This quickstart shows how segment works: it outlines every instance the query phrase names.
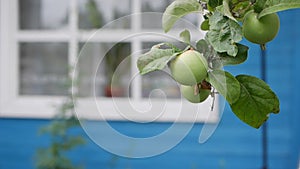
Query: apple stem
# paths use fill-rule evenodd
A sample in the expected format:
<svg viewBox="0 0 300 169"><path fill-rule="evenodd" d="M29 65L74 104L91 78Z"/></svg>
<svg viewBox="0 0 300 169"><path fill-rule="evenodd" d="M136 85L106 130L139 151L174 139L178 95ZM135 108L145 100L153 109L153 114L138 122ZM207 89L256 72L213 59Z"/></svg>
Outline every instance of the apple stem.
<svg viewBox="0 0 300 169"><path fill-rule="evenodd" d="M194 94L195 96L199 94L200 91L199 84L195 84L197 85L194 85Z"/></svg>
<svg viewBox="0 0 300 169"><path fill-rule="evenodd" d="M213 88L213 91L211 93L212 98L213 98L211 107L211 111L215 110L214 109L215 101L215 96L216 92L215 94L215 88Z"/></svg>
<svg viewBox="0 0 300 169"><path fill-rule="evenodd" d="M199 84L199 85L201 89L204 89L211 90L211 84L208 82L204 80Z"/></svg>
<svg viewBox="0 0 300 169"><path fill-rule="evenodd" d="M266 50L266 44L262 44L260 45L261 49L262 50L264 50L262 51Z"/></svg>

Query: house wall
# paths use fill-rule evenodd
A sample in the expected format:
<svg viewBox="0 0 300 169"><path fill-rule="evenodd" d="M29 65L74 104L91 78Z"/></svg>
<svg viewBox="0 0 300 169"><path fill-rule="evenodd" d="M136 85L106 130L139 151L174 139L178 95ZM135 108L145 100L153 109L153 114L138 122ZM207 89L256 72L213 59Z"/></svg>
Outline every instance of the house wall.
<svg viewBox="0 0 300 169"><path fill-rule="evenodd" d="M154 157L141 159L132 159L115 156L98 147L93 141L89 139L82 129L78 128L74 131L80 134L88 140L85 146L78 148L70 153L71 158L79 164L83 164L87 169L104 168L109 168L122 169L126 168L137 169L169 168L188 169L260 169L262 162L262 156L261 129L254 129L242 123L230 110L229 106L226 105L220 124L215 132L209 140L203 144L198 143L199 134L203 125L200 123L195 125L185 139L172 149L165 153ZM268 125L269 169L296 169L299 158L300 138L299 134L300 124L299 125L300 115L298 105L300 101L300 79L299 75L300 69L300 39L300 10L292 10L280 13L281 23L280 33L275 40L268 44L267 59L267 80L271 87L278 95L281 102L281 112L276 115L271 114ZM48 141L47 136L40 136L37 134L40 127L49 123L49 120L22 119L2 119L0 121L0 169L18 169L23 168L29 169L34 168L34 155L36 148L47 145ZM128 122L120 122L116 121L110 123L121 132L128 133L136 137L141 137L154 134L168 128L170 123L139 124ZM259 53L259 46L248 44L251 48L248 61L241 65L233 68L227 67L226 69L234 74L238 74L242 73L260 76ZM112 140L112 143L119 144L118 140ZM151 149L151 147L145 147L145 149Z"/></svg>

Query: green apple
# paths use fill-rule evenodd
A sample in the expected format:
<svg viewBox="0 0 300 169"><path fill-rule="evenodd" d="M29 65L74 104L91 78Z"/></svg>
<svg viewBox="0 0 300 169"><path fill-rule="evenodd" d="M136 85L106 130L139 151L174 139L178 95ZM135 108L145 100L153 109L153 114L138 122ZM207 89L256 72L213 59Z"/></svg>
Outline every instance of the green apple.
<svg viewBox="0 0 300 169"><path fill-rule="evenodd" d="M259 19L258 18L258 14L253 11L250 11L245 15L242 28L243 32L243 36L250 42L263 45L272 40L275 38L279 30L280 25L280 21L278 15L275 13L269 14L264 16Z"/></svg>
<svg viewBox="0 0 300 169"><path fill-rule="evenodd" d="M180 88L181 93L184 97L184 98L193 103L200 103L206 100L210 94L211 93L210 90L206 89L199 89L199 93L195 95L194 91L194 87L193 86L189 86L181 85Z"/></svg>
<svg viewBox="0 0 300 169"><path fill-rule="evenodd" d="M173 78L179 83L183 85L187 85L191 86L199 83L207 77L208 65L207 61L206 60L202 54L194 50L188 50L175 58L175 59L171 61L170 66L171 73Z"/></svg>

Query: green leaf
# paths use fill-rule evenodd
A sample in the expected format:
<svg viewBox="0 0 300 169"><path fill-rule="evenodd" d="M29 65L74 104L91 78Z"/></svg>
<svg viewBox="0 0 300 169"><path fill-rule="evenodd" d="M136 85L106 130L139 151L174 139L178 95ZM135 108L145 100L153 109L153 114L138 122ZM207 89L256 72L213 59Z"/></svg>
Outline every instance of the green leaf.
<svg viewBox="0 0 300 169"><path fill-rule="evenodd" d="M251 126L255 128L259 128L268 118L270 113L275 111L275 113L279 113L279 101L276 95L264 81L255 77L246 75L240 75L236 77L240 84L240 96L238 100L234 103L230 105L232 110L236 115L240 119L244 122Z"/></svg>
<svg viewBox="0 0 300 169"><path fill-rule="evenodd" d="M207 59L213 56L214 55L214 51L211 46L211 45L208 44L206 40L203 39L199 40L196 44L196 48L199 52L203 54L203 56Z"/></svg>
<svg viewBox="0 0 300 169"><path fill-rule="evenodd" d="M165 32L168 32L173 26L177 20L186 15L191 13L196 12L202 9L202 8L200 4L197 0L176 0L168 6L163 14L162 21L162 25Z"/></svg>
<svg viewBox="0 0 300 169"><path fill-rule="evenodd" d="M237 21L232 14L230 10L229 4L229 0L223 0L223 4L220 6L219 6L216 8L218 12L219 12L225 16L226 16L232 20L237 22Z"/></svg>
<svg viewBox="0 0 300 169"><path fill-rule="evenodd" d="M242 21L242 19L247 12L251 10L253 10L253 6L251 0L250 1L248 0L240 0L233 2L229 3L229 7L232 14L238 21Z"/></svg>
<svg viewBox="0 0 300 169"><path fill-rule="evenodd" d="M235 57L227 55L226 53L221 53L220 56L221 62L223 66L230 65L235 65L240 64L246 61L248 56L248 51L249 47L246 46L241 44L237 44L238 50L238 52L236 56Z"/></svg>
<svg viewBox="0 0 300 169"><path fill-rule="evenodd" d="M209 0L208 4L209 4L210 7L215 8L220 5L222 5L222 1L224 0Z"/></svg>
<svg viewBox="0 0 300 169"><path fill-rule="evenodd" d="M238 99L240 95L240 85L238 80L232 75L228 72L220 70L215 70L210 72L209 71L207 81L224 97L225 97L228 102L228 103L232 104L236 102Z"/></svg>
<svg viewBox="0 0 300 169"><path fill-rule="evenodd" d="M196 43L196 48L199 52L203 54L203 55L206 59L207 60L213 64L209 64L210 68L213 69L221 69L223 66L222 62L221 64L220 54L214 50L212 46L204 39L200 40Z"/></svg>
<svg viewBox="0 0 300 169"><path fill-rule="evenodd" d="M139 70L142 75L156 70L160 70L164 69L167 65L169 61L176 57L181 52L176 52L176 50L168 48L169 49L160 49L160 47L164 44L160 44L153 46L150 51L146 53L141 55L138 59L137 64L137 66Z"/></svg>
<svg viewBox="0 0 300 169"><path fill-rule="evenodd" d="M280 104L279 99L277 95L274 96L276 96L273 109L272 112L272 113L277 114L280 112Z"/></svg>
<svg viewBox="0 0 300 169"><path fill-rule="evenodd" d="M182 40L184 42L188 44L190 44L191 38L190 32L186 29L180 33L180 37Z"/></svg>
<svg viewBox="0 0 300 169"><path fill-rule="evenodd" d="M256 13L259 13L263 10L267 0L257 0L254 5L253 8Z"/></svg>
<svg viewBox="0 0 300 169"><path fill-rule="evenodd" d="M85 141L82 136L71 136L73 137L69 137L65 139L63 143L61 143L62 149L65 150L69 150L79 145L83 145L85 142Z"/></svg>
<svg viewBox="0 0 300 169"><path fill-rule="evenodd" d="M236 22L224 16L220 13L219 12L215 12L209 19L210 31L206 34L206 38L208 41L213 47L217 52L225 52L229 55L232 56L236 56L238 52L238 48L236 44L238 42L242 40L242 29L240 25Z"/></svg>
<svg viewBox="0 0 300 169"><path fill-rule="evenodd" d="M225 53L220 53L216 52L213 48L206 40L202 39L196 43L196 48L199 52L203 54L204 57L212 62L212 69L219 69L227 65L235 65L240 64L247 60L248 54L248 50L249 48L247 46L237 43L238 51L237 55L235 57L231 56L224 52Z"/></svg>
<svg viewBox="0 0 300 169"><path fill-rule="evenodd" d="M300 8L300 1L298 0L266 0L265 4L264 5L263 10L259 13L258 18L260 18L268 14L269 14L285 10L297 8Z"/></svg>

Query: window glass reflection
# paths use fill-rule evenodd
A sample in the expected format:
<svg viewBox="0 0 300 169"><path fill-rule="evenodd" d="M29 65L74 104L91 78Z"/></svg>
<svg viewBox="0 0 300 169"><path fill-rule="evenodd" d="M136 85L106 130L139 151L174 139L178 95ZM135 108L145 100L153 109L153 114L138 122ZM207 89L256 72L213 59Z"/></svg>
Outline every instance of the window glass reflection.
<svg viewBox="0 0 300 169"><path fill-rule="evenodd" d="M19 93L22 95L66 95L68 91L66 85L68 82L68 50L67 52L68 47L67 43L20 43L20 62L19 73L20 77L19 88Z"/></svg>
<svg viewBox="0 0 300 169"><path fill-rule="evenodd" d="M69 1L67 0L62 0L64 1L58 0L19 0L19 21L20 29L63 29L67 27L68 21L68 9Z"/></svg>
<svg viewBox="0 0 300 169"><path fill-rule="evenodd" d="M79 73L79 96L84 97L96 96L103 97L121 97L130 96L129 84L130 74L130 56L131 48L129 43L120 43L116 44L110 43L88 43L86 44L80 44L81 48L78 65Z"/></svg>
<svg viewBox="0 0 300 169"><path fill-rule="evenodd" d="M106 24L115 20L119 18L130 14L131 12L131 1L129 0L96 0L78 0L79 6L79 28L82 29L95 29L100 28ZM126 29L130 28L130 20L128 19L124 19L123 18L122 23L117 24L113 24L113 26L107 28L118 29Z"/></svg>

